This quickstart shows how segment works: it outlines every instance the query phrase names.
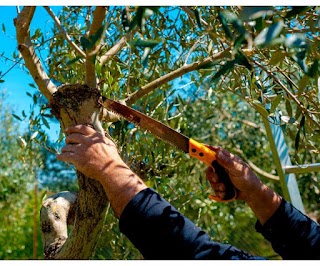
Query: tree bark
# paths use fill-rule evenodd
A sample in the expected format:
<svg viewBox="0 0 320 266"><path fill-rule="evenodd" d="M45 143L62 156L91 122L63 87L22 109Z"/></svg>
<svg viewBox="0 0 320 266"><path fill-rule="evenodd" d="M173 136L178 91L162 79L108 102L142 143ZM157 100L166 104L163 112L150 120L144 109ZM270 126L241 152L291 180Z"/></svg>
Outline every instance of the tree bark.
<svg viewBox="0 0 320 266"><path fill-rule="evenodd" d="M59 215L51 215L58 207L48 206L47 202L43 203L41 219L43 238L48 240L45 244L46 249L45 254L45 258L50 259L89 259L93 254L103 226L106 212L107 200L103 187L98 181L87 177L77 171L79 187L79 191L75 200L71 198L68 208L63 209ZM104 134L99 118L101 109L100 100L100 93L97 89L82 85L77 84L75 85L62 85L53 96L50 105L53 114L58 118L61 123L61 128L64 129L73 125L82 124L90 125L98 131ZM69 211L74 208L74 219L73 228L68 237L66 231ZM59 222L59 232L54 228L49 228L57 231L48 230L48 224L55 224ZM49 236L51 233L55 237Z"/></svg>

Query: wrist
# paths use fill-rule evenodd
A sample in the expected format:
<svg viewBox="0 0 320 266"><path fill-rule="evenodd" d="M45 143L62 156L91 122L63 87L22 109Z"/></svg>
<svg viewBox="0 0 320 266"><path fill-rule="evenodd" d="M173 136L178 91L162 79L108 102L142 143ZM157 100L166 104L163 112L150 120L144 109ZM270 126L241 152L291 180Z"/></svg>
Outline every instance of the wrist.
<svg viewBox="0 0 320 266"><path fill-rule="evenodd" d="M270 218L271 218L280 205L281 201L281 197L275 192L266 186L267 185L262 184L260 188L261 189L256 190L252 193L248 197L245 201L255 214L260 223L263 224Z"/></svg>

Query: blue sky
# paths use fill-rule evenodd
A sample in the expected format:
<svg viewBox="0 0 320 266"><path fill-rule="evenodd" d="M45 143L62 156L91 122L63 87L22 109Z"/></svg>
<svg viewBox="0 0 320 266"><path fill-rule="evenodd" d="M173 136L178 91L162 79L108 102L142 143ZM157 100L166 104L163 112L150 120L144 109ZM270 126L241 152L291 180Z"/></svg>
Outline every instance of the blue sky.
<svg viewBox="0 0 320 266"><path fill-rule="evenodd" d="M30 105L32 104L32 99L26 95L27 91L33 94L37 90L28 85L34 82L30 75L23 70L19 65L14 66L2 79L6 81L0 84L0 91L6 90L7 101L5 102L12 106L12 108L15 114L20 115L23 109L27 114L30 109ZM15 37L15 28L13 24L13 20L17 14L17 10L15 6L0 6L0 12L1 16L0 21L0 54L4 51L4 57L12 59L13 52L16 51L17 43ZM31 32L34 32L37 28L41 28L45 32L49 31L53 24L52 20L43 7L37 7L31 26ZM50 129L48 132L49 136L52 141L56 141L59 135L60 127L58 123L50 123ZM14 62L7 60L0 56L0 70L2 73L0 77L10 69L14 64ZM23 128L27 127L27 123L25 122L20 124ZM60 7L50 7L56 12ZM5 33L2 29L2 23L5 27Z"/></svg>

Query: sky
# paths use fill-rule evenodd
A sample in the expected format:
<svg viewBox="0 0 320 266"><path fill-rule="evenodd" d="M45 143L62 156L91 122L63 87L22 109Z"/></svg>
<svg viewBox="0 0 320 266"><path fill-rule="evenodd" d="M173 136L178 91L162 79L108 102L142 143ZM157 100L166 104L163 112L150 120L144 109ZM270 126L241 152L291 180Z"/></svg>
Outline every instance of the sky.
<svg viewBox="0 0 320 266"><path fill-rule="evenodd" d="M18 63L14 68L15 63L0 57L0 70L2 73L0 77L5 74L2 78L0 78L6 82L0 83L0 92L6 90L6 99L5 103L9 104L13 108L14 114L21 115L22 110L25 110L27 115L33 100L27 96L26 92L34 93L37 90L28 84L35 84L31 76L22 69ZM14 51L17 53L17 44L15 36L15 28L13 24L13 20L17 15L17 10L15 6L0 6L0 12L1 16L0 21L0 54L4 52L4 56L11 59ZM35 31L37 28L41 28L44 32L48 32L53 25L53 22L43 7L37 7L31 26L31 32ZM47 132L51 141L55 141L59 138L60 127L58 123L50 123L50 128ZM27 122L22 122L21 124L22 128L27 128ZM55 12L58 11L59 7L51 7ZM3 24L5 28L5 33L3 30ZM8 70L9 72L5 75Z"/></svg>
<svg viewBox="0 0 320 266"><path fill-rule="evenodd" d="M36 89L31 87L29 84L34 84L34 82L30 75L23 70L18 63L14 68L14 62L4 59L4 57L12 59L13 52L16 51L17 44L15 36L15 29L13 24L13 20L17 15L17 10L15 4L19 4L19 2L8 0L10 2L4 2L0 0L0 41L0 56L4 51L4 55L0 57L0 80L4 80L5 82L0 83L0 92L5 91L7 97L6 102L12 106L15 114L20 115L23 109L26 113L30 110L30 106L32 103L32 99L27 96L26 92L34 93ZM37 28L41 28L44 33L49 32L54 22L42 6L37 6L35 14L31 26L31 32L34 32ZM51 123L50 125L51 129L47 131L50 139L54 141L58 139L60 131L60 127L58 123ZM84 4L89 2L87 1L80 0L78 1L73 1L67 0L65 3L58 0L54 2L51 0L49 3L62 4ZM121 2L108 2L109 5L115 4L119 5L134 4L139 4L139 1L128 1L118 0ZM48 1L39 0L38 2L28 0L21 3L26 4L48 4ZM179 0L174 5L185 4L195 5L195 1L184 0L183 3ZM223 3L235 4L235 1L223 0L218 2L220 6ZM250 1L241 1L237 0L237 5L246 4L246 5L250 4ZM59 6L50 6L56 14L61 7ZM105 3L105 0L96 3L95 0L89 4L98 4ZM27 128L27 122L22 122L21 125L23 128ZM162 0L160 4L168 4L166 0ZM287 1L277 1L278 5L283 2L284 5ZM214 2L203 1L207 4L214 4ZM275 1L267 1L267 4L271 4ZM259 5L259 2L255 2L254 5ZM10 6L5 6L5 4L13 4ZM5 33L3 30L3 24L5 28ZM157 0L153 3L157 5ZM204 2L200 0L200 4ZM5 75L1 77L4 73Z"/></svg>

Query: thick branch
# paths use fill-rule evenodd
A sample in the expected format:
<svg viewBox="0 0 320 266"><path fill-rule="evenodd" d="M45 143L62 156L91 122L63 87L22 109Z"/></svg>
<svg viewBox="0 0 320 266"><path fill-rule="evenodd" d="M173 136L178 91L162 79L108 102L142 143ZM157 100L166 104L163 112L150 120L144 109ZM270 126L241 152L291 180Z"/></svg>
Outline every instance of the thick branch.
<svg viewBox="0 0 320 266"><path fill-rule="evenodd" d="M122 49L125 45L128 38L131 34L131 33L123 37L110 49L100 58L99 62L100 66L102 66L112 57Z"/></svg>
<svg viewBox="0 0 320 266"><path fill-rule="evenodd" d="M71 39L71 38L66 31L62 26L59 19L50 8L51 7L45 6L44 7L55 22L55 23L59 30L62 35L65 39L70 45L70 46L74 48L74 49L81 57L85 58L85 54L81 49L81 48L76 45Z"/></svg>
<svg viewBox="0 0 320 266"><path fill-rule="evenodd" d="M92 256L99 238L104 222L106 212L107 200L104 190L100 182L85 176L81 173L77 172L79 187L77 198L75 214L74 227L65 243L59 242L62 246L53 254L51 251L50 256L55 259L88 259ZM101 95L97 88L89 88L88 86L79 84L62 85L59 89L53 96L50 105L52 113L58 118L61 124L61 128L64 129L73 125L82 124L91 126L104 135L104 130L100 122L99 117L101 110L101 103L100 99Z"/></svg>
<svg viewBox="0 0 320 266"><path fill-rule="evenodd" d="M37 85L40 90L49 101L56 90L56 86L52 83L45 71L38 57L35 52L30 36L30 24L34 14L35 7L24 7L22 11L18 15L14 22L16 29L16 33L18 44L18 49L23 57L27 67L30 73Z"/></svg>
<svg viewBox="0 0 320 266"><path fill-rule="evenodd" d="M90 87L94 88L97 86L97 82L95 68L95 58L96 54L100 48L98 47L101 47L101 38L97 41L98 45L94 44L91 48L86 50L86 84ZM105 7L100 7L98 6L93 13L93 20L90 29L89 33L88 38L92 37L99 32L97 31L103 27L103 22L105 19L106 14L107 10Z"/></svg>
<svg viewBox="0 0 320 266"><path fill-rule="evenodd" d="M130 106L131 105L137 100L153 91L153 90L170 81L185 74L202 68L209 64L227 57L230 51L230 48L227 48L225 51L218 53L206 58L202 61L198 61L188 65L184 65L170 73L167 74L157 79L142 87L138 90L133 93L125 99L126 104Z"/></svg>

